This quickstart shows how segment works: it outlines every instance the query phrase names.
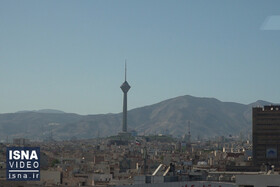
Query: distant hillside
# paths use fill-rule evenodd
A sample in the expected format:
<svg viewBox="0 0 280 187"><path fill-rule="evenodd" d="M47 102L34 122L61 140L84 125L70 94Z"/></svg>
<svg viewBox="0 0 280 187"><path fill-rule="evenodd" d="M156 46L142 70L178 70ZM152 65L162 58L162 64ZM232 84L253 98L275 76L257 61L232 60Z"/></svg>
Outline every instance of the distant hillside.
<svg viewBox="0 0 280 187"><path fill-rule="evenodd" d="M200 98L187 95L166 100L156 104L135 109L128 111L128 126L130 130L134 129L140 134L168 133L177 136L182 136L187 130L188 123L190 122L192 138L201 137L226 136L231 134L236 136L241 132L245 135L251 131L251 112L252 106L272 104L265 101L260 101L247 105L231 102L222 102L214 98ZM46 139L52 137L57 140L74 138L90 138L114 135L121 131L122 114L84 115L71 114L55 110L43 110L39 111L25 112L7 114L0 114L0 141L6 139L7 135L11 138L16 137L24 137L34 139Z"/></svg>
<svg viewBox="0 0 280 187"><path fill-rule="evenodd" d="M141 132L145 131L146 134L166 131L176 136L180 136L187 131L187 124L190 122L192 136L196 138L197 136L204 137L209 137L219 135L237 134L241 131L248 131L251 126L251 119L249 119L244 116L244 112L248 109L247 105L230 102L222 102L213 98L201 98L189 96L182 96L176 98L170 99L157 104L137 109L131 110L129 114L130 118L130 123L137 131Z"/></svg>

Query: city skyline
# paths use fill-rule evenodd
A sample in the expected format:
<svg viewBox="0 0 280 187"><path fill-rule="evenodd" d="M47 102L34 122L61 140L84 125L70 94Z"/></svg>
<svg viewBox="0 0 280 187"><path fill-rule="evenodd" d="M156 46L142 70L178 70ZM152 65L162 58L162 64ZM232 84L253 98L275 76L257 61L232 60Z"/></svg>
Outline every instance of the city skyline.
<svg viewBox="0 0 280 187"><path fill-rule="evenodd" d="M192 95L198 97L214 97L220 100L248 104L260 99L275 103L280 103L279 97L280 89L276 84L280 67L279 58L280 31L276 29L280 22L279 1L173 1L124 1L23 1L0 1L0 8L0 66L1 102L0 113L6 113L24 110L34 110L50 108L72 113L85 114L120 113L122 109L122 94L119 89L119 85L123 78L123 65L126 58L129 70L128 77L133 89L129 94L128 105L128 110L156 103L171 98L184 95Z"/></svg>

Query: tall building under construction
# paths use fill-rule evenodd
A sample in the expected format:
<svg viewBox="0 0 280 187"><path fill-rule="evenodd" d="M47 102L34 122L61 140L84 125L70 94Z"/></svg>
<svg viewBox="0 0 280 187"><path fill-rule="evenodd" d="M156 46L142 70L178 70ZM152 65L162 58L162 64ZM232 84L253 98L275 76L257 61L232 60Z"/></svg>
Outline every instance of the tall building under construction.
<svg viewBox="0 0 280 187"><path fill-rule="evenodd" d="M260 166L269 164L270 165L274 165L279 168L280 166L280 105L269 105L271 106L257 107L253 108L252 115L253 124L252 122L253 141L253 161L255 166Z"/></svg>

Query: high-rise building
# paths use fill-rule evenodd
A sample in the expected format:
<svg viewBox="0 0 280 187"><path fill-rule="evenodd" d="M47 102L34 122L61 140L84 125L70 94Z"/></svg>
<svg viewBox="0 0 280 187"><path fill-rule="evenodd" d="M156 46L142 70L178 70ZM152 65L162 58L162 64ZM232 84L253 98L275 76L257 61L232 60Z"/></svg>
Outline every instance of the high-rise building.
<svg viewBox="0 0 280 187"><path fill-rule="evenodd" d="M190 120L188 123L188 127L187 131L184 135L183 138L183 142L182 142L186 149L186 152L187 150L190 154L192 150L191 143L191 139L190 124Z"/></svg>
<svg viewBox="0 0 280 187"><path fill-rule="evenodd" d="M253 108L252 113L252 117L253 121L252 125L253 141L253 161L255 166L267 165L267 164L271 165L275 165L276 167L280 167L280 105L269 105L271 106L257 107Z"/></svg>
<svg viewBox="0 0 280 187"><path fill-rule="evenodd" d="M124 94L123 97L123 119L122 128L122 132L126 133L127 131L127 93L131 87L130 86L126 80L126 63L125 65L125 80L123 84L122 84L120 88L121 88Z"/></svg>

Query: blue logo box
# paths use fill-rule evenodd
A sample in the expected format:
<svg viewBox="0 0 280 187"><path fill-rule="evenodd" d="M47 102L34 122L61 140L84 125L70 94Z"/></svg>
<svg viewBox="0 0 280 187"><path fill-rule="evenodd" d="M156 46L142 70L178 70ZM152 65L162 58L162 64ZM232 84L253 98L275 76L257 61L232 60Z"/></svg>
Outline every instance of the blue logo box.
<svg viewBox="0 0 280 187"><path fill-rule="evenodd" d="M7 180L18 181L39 181L40 179L40 147L7 147L6 156L6 176Z"/></svg>

